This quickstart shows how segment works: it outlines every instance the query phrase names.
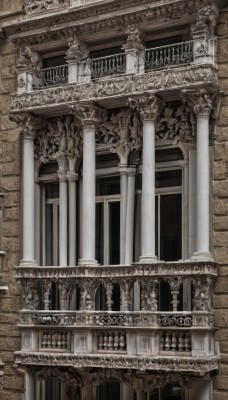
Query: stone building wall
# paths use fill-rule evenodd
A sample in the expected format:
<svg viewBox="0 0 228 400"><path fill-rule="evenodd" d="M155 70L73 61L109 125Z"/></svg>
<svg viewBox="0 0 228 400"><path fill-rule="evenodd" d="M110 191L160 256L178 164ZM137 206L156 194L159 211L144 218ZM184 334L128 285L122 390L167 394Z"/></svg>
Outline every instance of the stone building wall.
<svg viewBox="0 0 228 400"><path fill-rule="evenodd" d="M1 256L1 271L4 275L1 284L8 286L9 290L0 294L0 356L5 366L0 368L4 372L3 379L3 386L0 384L0 400L17 400L21 399L20 393L23 393L23 375L17 372L13 365L13 353L20 348L20 337L19 332L16 326L19 317L20 303L20 288L16 283L14 278L15 274L15 266L18 265L20 258L20 178L21 163L20 152L20 138L15 124L9 120L10 93L16 90L15 62L16 60L16 50L13 45L7 40L1 38L0 41L0 192L4 193L3 210L3 219L2 242L1 250L5 252L5 256ZM6 18L13 19L18 17L22 7L22 0L0 0L0 22Z"/></svg>
<svg viewBox="0 0 228 400"><path fill-rule="evenodd" d="M220 262L217 282L215 288L214 302L215 314L215 324L218 328L216 336L220 342L221 360L219 373L215 380L215 391L214 400L228 400L228 167L228 74L228 6L226 6L220 16L217 29L218 39L218 70L220 87L224 94L222 98L217 127L216 132L216 138L214 150L214 228L213 237L214 235L214 248L216 260Z"/></svg>

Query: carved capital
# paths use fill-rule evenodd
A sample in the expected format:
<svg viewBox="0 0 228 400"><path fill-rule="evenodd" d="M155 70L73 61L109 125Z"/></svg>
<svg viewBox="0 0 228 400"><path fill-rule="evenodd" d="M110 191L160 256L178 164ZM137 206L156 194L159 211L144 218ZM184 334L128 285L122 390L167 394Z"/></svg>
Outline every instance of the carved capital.
<svg viewBox="0 0 228 400"><path fill-rule="evenodd" d="M182 92L182 96L185 102L187 103L189 107L193 109L196 114L196 115L203 116L209 116L213 108L213 103L216 96L216 94L214 93L209 92L203 89L198 89L200 90L183 90Z"/></svg>
<svg viewBox="0 0 228 400"><path fill-rule="evenodd" d="M131 98L128 101L128 105L139 112L140 115L142 120L151 120L155 121L157 117L159 114L161 106L161 101L156 95L150 94L141 96L137 97Z"/></svg>
<svg viewBox="0 0 228 400"><path fill-rule="evenodd" d="M36 132L44 126L45 122L43 119L35 117L32 114L28 113L22 113L18 114L11 114L10 116L10 120L18 124L20 134L21 134L24 139L29 139L33 140L35 138Z"/></svg>
<svg viewBox="0 0 228 400"><path fill-rule="evenodd" d="M105 114L105 110L102 109L96 106L94 102L90 102L92 103L80 104L74 105L70 107L72 111L76 118L80 121L83 128L87 128L91 127L95 128L98 123L104 118Z"/></svg>

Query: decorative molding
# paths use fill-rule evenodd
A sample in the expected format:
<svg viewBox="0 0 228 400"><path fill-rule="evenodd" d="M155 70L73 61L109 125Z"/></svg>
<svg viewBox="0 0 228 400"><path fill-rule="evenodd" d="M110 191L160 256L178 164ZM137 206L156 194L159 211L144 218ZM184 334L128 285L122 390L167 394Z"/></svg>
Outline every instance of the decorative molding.
<svg viewBox="0 0 228 400"><path fill-rule="evenodd" d="M71 115L66 115L68 116L59 117L55 119L46 120L44 128L36 133L35 140L35 158L41 162L46 163L51 160L57 160L61 158L61 157L71 159L77 159L80 155L82 151L82 134L81 127L78 121L75 117Z"/></svg>
<svg viewBox="0 0 228 400"><path fill-rule="evenodd" d="M24 94L11 96L11 111L18 111L34 109L37 110L48 105L50 111L57 106L82 101L97 101L103 99L134 96L136 94L145 94L146 92L168 90L179 90L187 88L191 88L192 84L201 86L207 84L213 87L217 85L217 71L213 66L197 65L191 66L174 68L170 70L157 71L140 75L135 75L118 77L108 80L100 80L96 82L84 84L71 84L61 87L45 89Z"/></svg>
<svg viewBox="0 0 228 400"><path fill-rule="evenodd" d="M183 90L182 92L182 96L184 100L190 108L192 108L196 114L196 115L201 116L209 116L213 108L213 104L217 94L217 92L211 92L205 89L191 90Z"/></svg>
<svg viewBox="0 0 228 400"><path fill-rule="evenodd" d="M196 374L205 374L211 371L218 369L218 357L214 356L205 358L201 357L193 358L195 357L166 357L156 356L150 357L120 356L111 355L107 356L99 354L100 355L86 355L64 354L54 353L56 354L37 352L39 353L29 353L15 352L15 364L33 365L56 366L60 367L67 366L71 366L75 368L86 368L91 367L96 368L111 368L134 369L143 371L148 370L152 370L154 371L159 370L185 372L193 372Z"/></svg>
<svg viewBox="0 0 228 400"><path fill-rule="evenodd" d="M24 6L25 8L26 13L30 16L35 14L54 10L58 9L58 10L69 5L69 0L35 0L37 1L31 0L24 0L25 2Z"/></svg>

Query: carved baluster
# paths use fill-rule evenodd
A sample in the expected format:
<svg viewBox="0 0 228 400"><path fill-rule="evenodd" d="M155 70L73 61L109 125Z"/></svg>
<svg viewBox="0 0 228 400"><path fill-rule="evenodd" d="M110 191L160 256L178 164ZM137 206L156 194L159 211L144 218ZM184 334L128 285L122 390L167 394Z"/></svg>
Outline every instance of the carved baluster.
<svg viewBox="0 0 228 400"><path fill-rule="evenodd" d="M51 282L50 284L49 282L44 284L44 310L49 310L50 302L50 298Z"/></svg>
<svg viewBox="0 0 228 400"><path fill-rule="evenodd" d="M172 302L171 302L173 306L173 310L174 312L178 311L178 306L179 302L178 298L179 292L181 281L181 280L177 278L177 279L174 278L173 280L172 278L168 280L168 282L170 286L172 297Z"/></svg>
<svg viewBox="0 0 228 400"><path fill-rule="evenodd" d="M57 333L57 347L60 348L61 348L61 343L62 345L61 340L61 333L59 333L61 332Z"/></svg>
<svg viewBox="0 0 228 400"><path fill-rule="evenodd" d="M71 347L71 334L69 331L67 334L67 349L70 349Z"/></svg>
<svg viewBox="0 0 228 400"><path fill-rule="evenodd" d="M164 345L165 341L164 333L162 332L161 332L159 337L160 343L159 342L160 347L160 351L161 353L164 349Z"/></svg>
<svg viewBox="0 0 228 400"><path fill-rule="evenodd" d="M116 330L114 333L114 350L118 350L119 346L119 334Z"/></svg>
<svg viewBox="0 0 228 400"><path fill-rule="evenodd" d="M125 337L124 333L120 333L119 344L120 350L124 350L125 348L125 343L126 345L125 341Z"/></svg>
<svg viewBox="0 0 228 400"><path fill-rule="evenodd" d="M191 338L189 334L190 333L186 333L184 341L185 351L188 352L190 351L191 347Z"/></svg>
<svg viewBox="0 0 228 400"><path fill-rule="evenodd" d="M183 351L184 345L183 334L181 333L179 333L179 337L178 346L179 351L182 352Z"/></svg>
<svg viewBox="0 0 228 400"><path fill-rule="evenodd" d="M52 336L51 332L48 332L47 335L47 347L50 348L52 347Z"/></svg>
<svg viewBox="0 0 228 400"><path fill-rule="evenodd" d="M171 345L172 351L176 351L177 341L176 337L176 333L174 331L172 334L172 341Z"/></svg>
<svg viewBox="0 0 228 400"><path fill-rule="evenodd" d="M42 336L42 347L45 347L43 348L47 347L47 334L44 332Z"/></svg>
<svg viewBox="0 0 228 400"><path fill-rule="evenodd" d="M170 336L170 332L165 332L165 349L166 351L170 351L171 341Z"/></svg>
<svg viewBox="0 0 228 400"><path fill-rule="evenodd" d="M56 333L55 331L52 335L52 347L55 348L57 347L57 340Z"/></svg>
<svg viewBox="0 0 228 400"><path fill-rule="evenodd" d="M106 332L104 333L103 342L103 346L104 350L107 350L108 348L108 332Z"/></svg>
<svg viewBox="0 0 228 400"><path fill-rule="evenodd" d="M101 334L103 333L99 334L98 339L98 350L102 350L103 348L103 334Z"/></svg>
<svg viewBox="0 0 228 400"><path fill-rule="evenodd" d="M113 342L114 340L113 333L109 333L108 344L108 348L109 350L113 350Z"/></svg>

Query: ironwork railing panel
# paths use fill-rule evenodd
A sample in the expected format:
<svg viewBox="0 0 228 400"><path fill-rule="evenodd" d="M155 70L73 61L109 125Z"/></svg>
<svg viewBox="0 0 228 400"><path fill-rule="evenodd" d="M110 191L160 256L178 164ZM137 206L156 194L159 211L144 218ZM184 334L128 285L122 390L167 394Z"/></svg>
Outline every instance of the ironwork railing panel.
<svg viewBox="0 0 228 400"><path fill-rule="evenodd" d="M110 56L98 58L91 60L91 78L94 79L102 77L110 76L114 75L123 74L126 72L126 57L124 53L122 54L123 53L119 54L118 54Z"/></svg>
<svg viewBox="0 0 228 400"><path fill-rule="evenodd" d="M172 66L187 64L193 62L193 41L187 41L189 42L184 42L170 45L153 48L145 50L145 70L152 70Z"/></svg>
<svg viewBox="0 0 228 400"><path fill-rule="evenodd" d="M68 83L68 65L63 65L59 66L50 68L42 69L36 72L34 76L33 83L33 89L39 89L47 87L56 86L66 84Z"/></svg>

